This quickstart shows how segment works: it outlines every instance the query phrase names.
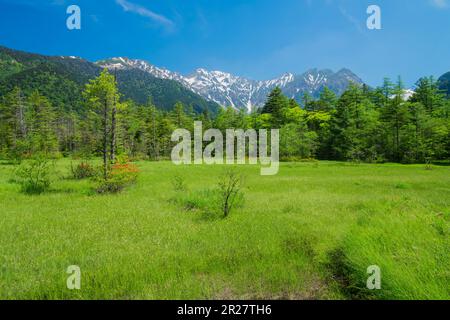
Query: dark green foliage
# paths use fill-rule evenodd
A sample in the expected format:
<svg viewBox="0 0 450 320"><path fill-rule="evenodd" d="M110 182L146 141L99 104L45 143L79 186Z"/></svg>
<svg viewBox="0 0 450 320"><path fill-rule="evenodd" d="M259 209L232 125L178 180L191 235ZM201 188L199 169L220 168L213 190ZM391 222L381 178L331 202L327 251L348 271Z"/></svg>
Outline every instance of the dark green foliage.
<svg viewBox="0 0 450 320"><path fill-rule="evenodd" d="M6 54L7 53L0 52L0 80L4 79L13 74L18 73L22 70L23 66L12 57Z"/></svg>
<svg viewBox="0 0 450 320"><path fill-rule="evenodd" d="M21 88L27 95L37 90L43 95L47 97L54 106L59 109L80 111L84 85L90 80L100 75L102 69L96 65L83 59L71 57L51 57L27 53L0 47L0 96L8 93L16 86ZM132 70L120 70L116 72L119 88L124 98L133 100L138 103L143 104L147 102L149 98L153 98L153 103L159 108L165 110L171 110L174 104L179 101L188 106L192 106L193 110L198 113L208 110L213 114L217 113L219 107L216 103L207 101L200 96L185 88L175 81L156 78L143 71L136 69Z"/></svg>
<svg viewBox="0 0 450 320"><path fill-rule="evenodd" d="M54 168L54 164L44 156L40 155L32 159L22 163L16 170L14 180L16 182L21 185L21 191L28 194L40 194L48 190L51 184L52 175Z"/></svg>
<svg viewBox="0 0 450 320"><path fill-rule="evenodd" d="M25 94L29 95L36 91L45 96L59 109L68 110L79 110L81 103L81 86L76 83L65 75L57 71L55 66L48 64L42 64L42 65L16 73L0 81L0 94L4 94L11 91L15 87L20 87Z"/></svg>
<svg viewBox="0 0 450 320"><path fill-rule="evenodd" d="M372 104L364 95L360 87L354 86L350 86L348 90L344 93L337 103L336 110L331 125L331 138L332 154L335 159L341 160L364 161L373 161L379 157L377 146L374 142L377 138L379 134L379 115Z"/></svg>
<svg viewBox="0 0 450 320"><path fill-rule="evenodd" d="M282 160L287 159L291 159L297 157L301 159L314 158L317 145L317 134L313 131L309 131L305 123L288 123L290 124L283 125L280 130L280 156Z"/></svg>
<svg viewBox="0 0 450 320"><path fill-rule="evenodd" d="M159 79L146 72L135 69L133 70L122 70L117 72L117 76L119 89L126 99L130 99L140 104L145 104L150 97L154 105L158 106L162 110L170 111L178 101L187 106L191 106L196 113L199 114L208 109L212 114L216 114L220 107L215 103L207 101L198 95L187 89L177 82L172 80Z"/></svg>
<svg viewBox="0 0 450 320"><path fill-rule="evenodd" d="M439 89L438 83L434 79L433 77L426 77L419 79L416 85L417 86L415 93L411 99L411 102L418 102L422 104L425 108L431 114L436 111L443 106L444 102L444 97L443 93Z"/></svg>
<svg viewBox="0 0 450 320"><path fill-rule="evenodd" d="M14 90L4 97L3 101L0 101L0 154L5 158L13 160L20 161L27 152L29 148L28 146L27 131L28 131L26 118L27 108L26 98L24 97L22 92L19 88L15 88Z"/></svg>
<svg viewBox="0 0 450 320"><path fill-rule="evenodd" d="M439 78L438 82L439 88L443 92L448 96L450 96L450 72L447 72Z"/></svg>
<svg viewBox="0 0 450 320"><path fill-rule="evenodd" d="M113 194L121 192L125 187L125 183L124 185L121 181L115 180L99 180L95 190L98 194Z"/></svg>
<svg viewBox="0 0 450 320"><path fill-rule="evenodd" d="M71 166L72 178L79 180L87 178L90 178L95 176L95 168L90 164L88 162L82 161L74 167L72 163Z"/></svg>
<svg viewBox="0 0 450 320"><path fill-rule="evenodd" d="M270 114L272 117L272 123L273 127L279 128L282 122L282 110L289 106L289 101L286 96L282 93L281 89L277 87L269 95L267 101L263 108L261 112L263 114Z"/></svg>
<svg viewBox="0 0 450 320"><path fill-rule="evenodd" d="M214 127L224 132L228 129L280 129L280 155L282 160L297 159L310 159L379 162L423 163L450 159L450 100L439 89L445 79L438 81L425 77L418 81L415 93L406 101L401 78L395 84L386 78L381 87L373 89L366 86L352 85L338 98L331 89L324 87L318 99L303 93L301 105L285 96L279 88L275 88L269 95L263 108L249 113L228 108L217 109L217 105L206 101L174 81L158 79L140 70L119 70L113 74L100 71L96 65L78 58L48 57L0 48L0 61L5 68L0 71L0 157L19 162L41 151L51 157L73 155L85 159L102 155L104 159L104 178L108 175L109 166L113 165L116 154L125 154L131 158L156 160L169 159L174 145L170 136L176 128L183 128L193 133L193 121L202 121L204 131Z"/></svg>
<svg viewBox="0 0 450 320"><path fill-rule="evenodd" d="M53 108L49 101L38 93L34 92L29 99L28 121L29 125L27 129L30 142L30 151L32 154L41 153L48 155L54 155L58 150L58 143L55 131L55 124L56 116Z"/></svg>
<svg viewBox="0 0 450 320"><path fill-rule="evenodd" d="M329 89L330 88L325 87L316 103L316 109L319 111L328 112L332 112L334 109L336 105L337 99L338 99L335 93Z"/></svg>

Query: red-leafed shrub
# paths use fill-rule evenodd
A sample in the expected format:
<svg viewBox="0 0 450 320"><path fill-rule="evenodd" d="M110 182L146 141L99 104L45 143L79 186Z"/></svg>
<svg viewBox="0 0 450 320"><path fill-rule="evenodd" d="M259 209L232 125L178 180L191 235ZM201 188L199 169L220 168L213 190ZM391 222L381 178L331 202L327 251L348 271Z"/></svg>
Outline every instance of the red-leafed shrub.
<svg viewBox="0 0 450 320"><path fill-rule="evenodd" d="M81 163L80 163L75 167L72 165L71 169L73 178L79 180L93 177L95 174L95 169L92 165L87 162L82 161Z"/></svg>
<svg viewBox="0 0 450 320"><path fill-rule="evenodd" d="M125 182L126 184L130 183L134 183L137 179L139 173L139 169L138 168L135 164L129 163L121 164L117 163L112 166L111 174L111 178Z"/></svg>
<svg viewBox="0 0 450 320"><path fill-rule="evenodd" d="M134 164L125 161L128 160L123 160L117 162L113 165L111 167L106 180L101 178L97 179L98 183L96 190L99 193L116 193L122 191L126 187L130 185L135 183L138 177L139 171L138 167Z"/></svg>

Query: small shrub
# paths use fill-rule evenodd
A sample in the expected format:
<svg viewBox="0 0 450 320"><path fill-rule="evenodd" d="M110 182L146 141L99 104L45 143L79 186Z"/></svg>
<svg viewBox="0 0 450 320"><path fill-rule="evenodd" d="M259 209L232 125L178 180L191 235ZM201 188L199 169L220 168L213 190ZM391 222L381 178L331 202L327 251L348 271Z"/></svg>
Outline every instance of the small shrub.
<svg viewBox="0 0 450 320"><path fill-rule="evenodd" d="M125 185L127 185L135 183L138 177L139 171L138 167L135 165L130 163L122 164L118 163L112 166L111 174L111 178L114 180L122 182Z"/></svg>
<svg viewBox="0 0 450 320"><path fill-rule="evenodd" d="M125 185L119 181L116 181L112 179L107 179L109 180L105 180L99 181L96 187L96 191L98 194L117 193L121 192L125 187Z"/></svg>
<svg viewBox="0 0 450 320"><path fill-rule="evenodd" d="M95 168L87 162L81 161L83 162L79 163L76 167L71 166L71 169L73 178L79 180L93 177L95 174Z"/></svg>
<svg viewBox="0 0 450 320"><path fill-rule="evenodd" d="M431 161L431 158L427 158L426 161L425 166L425 170L431 171L432 169L433 171L433 165Z"/></svg>
<svg viewBox="0 0 450 320"><path fill-rule="evenodd" d="M244 197L242 190L243 182L242 176L231 170L229 170L220 177L217 187L206 189L187 192L179 192L171 201L184 207L185 210L190 211L196 211L201 213L203 218L209 220L214 220L228 217L232 210L243 205ZM179 188L185 185L184 180L174 179L174 188Z"/></svg>
<svg viewBox="0 0 450 320"><path fill-rule="evenodd" d="M243 181L243 177L234 171L229 169L220 179L218 185L218 189L220 197L221 210L225 218L228 217L235 205L239 204L243 202L243 195L242 191Z"/></svg>
<svg viewBox="0 0 450 320"><path fill-rule="evenodd" d="M126 187L135 183L138 177L139 171L138 167L136 165L129 163L120 163L118 162L111 167L109 171L108 176L106 180L102 177L102 173L98 174L96 178L97 184L96 191L101 194L108 193L117 193L121 191ZM100 169L99 172L102 172L103 168Z"/></svg>
<svg viewBox="0 0 450 320"><path fill-rule="evenodd" d="M187 186L185 180L182 176L176 175L172 180L172 185L173 189L177 192L182 192L187 190Z"/></svg>
<svg viewBox="0 0 450 320"><path fill-rule="evenodd" d="M21 185L21 191L28 194L40 194L48 190L51 184L51 176L53 172L54 168L54 164L43 156L39 156L35 158L22 163L17 169L15 173L14 181Z"/></svg>

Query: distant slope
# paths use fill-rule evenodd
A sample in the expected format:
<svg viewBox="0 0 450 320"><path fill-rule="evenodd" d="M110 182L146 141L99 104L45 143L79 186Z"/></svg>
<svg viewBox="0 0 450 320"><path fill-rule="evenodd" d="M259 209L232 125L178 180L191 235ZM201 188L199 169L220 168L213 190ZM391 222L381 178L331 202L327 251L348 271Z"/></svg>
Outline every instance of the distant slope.
<svg viewBox="0 0 450 320"><path fill-rule="evenodd" d="M448 95L450 96L450 72L447 72L438 79L439 88Z"/></svg>
<svg viewBox="0 0 450 320"><path fill-rule="evenodd" d="M27 93L37 90L42 94L48 97L56 107L67 109L75 109L80 108L82 98L81 94L85 84L90 80L98 76L102 68L88 61L75 57L51 57L9 49L4 47L0 47L0 95L7 93L17 85ZM157 78L140 70L117 70L118 85L124 99L130 99L142 104L151 99L159 109L171 110L174 104L179 101L188 106L192 106L195 111L199 113L206 109L214 114L219 110L220 106L201 97L175 81Z"/></svg>
<svg viewBox="0 0 450 320"><path fill-rule="evenodd" d="M311 69L302 74L287 73L275 79L263 81L255 81L220 71L210 71L200 68L190 75L185 75L152 65L147 61L117 57L99 61L97 65L113 70L141 70L158 78L174 80L180 83L185 87L207 99L216 102L221 105L250 110L254 107L259 107L263 106L269 93L276 87L280 87L286 95L300 102L304 93L308 93L317 98L326 86L340 96L345 91L350 83L363 84L362 80L351 71L347 69L342 69L338 71Z"/></svg>
<svg viewBox="0 0 450 320"><path fill-rule="evenodd" d="M197 114L206 109L213 114L217 113L220 107L217 103L204 99L199 95L186 88L176 81L157 78L146 72L136 69L133 70L118 70L116 73L120 92L126 97L135 101L141 104L145 104L150 96L155 106L162 106L163 109L170 110L177 101L181 102L186 106L191 106Z"/></svg>

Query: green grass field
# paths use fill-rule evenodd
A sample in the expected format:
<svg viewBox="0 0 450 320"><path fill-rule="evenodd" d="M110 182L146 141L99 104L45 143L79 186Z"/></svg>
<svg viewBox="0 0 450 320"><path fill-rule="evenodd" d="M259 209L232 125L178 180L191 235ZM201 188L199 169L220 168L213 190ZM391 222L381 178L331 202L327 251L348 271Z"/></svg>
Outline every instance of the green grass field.
<svg viewBox="0 0 450 320"><path fill-rule="evenodd" d="M313 163L283 163L278 176L259 176L259 166L240 166L236 168L245 175L245 203L226 219L206 219L201 204L188 210L182 201L200 201L206 190L214 187L225 166L175 166L169 162L138 162L141 172L137 184L116 195L97 195L92 193L90 180L77 181L68 179L70 161L62 160L57 163L60 179L53 184L51 191L39 196L20 194L19 186L10 182L14 166L0 164L0 299L307 299L450 299L450 167L437 167L426 171L423 165L357 165L327 162ZM66 268L71 265L78 265L82 271L81 290L68 290L66 286ZM367 266L378 265L382 273L382 290L366 290ZM185 177L189 190L184 195L174 190L171 180L177 175Z"/></svg>

